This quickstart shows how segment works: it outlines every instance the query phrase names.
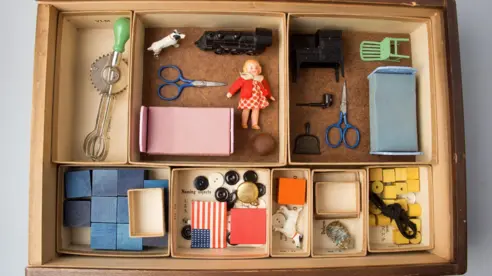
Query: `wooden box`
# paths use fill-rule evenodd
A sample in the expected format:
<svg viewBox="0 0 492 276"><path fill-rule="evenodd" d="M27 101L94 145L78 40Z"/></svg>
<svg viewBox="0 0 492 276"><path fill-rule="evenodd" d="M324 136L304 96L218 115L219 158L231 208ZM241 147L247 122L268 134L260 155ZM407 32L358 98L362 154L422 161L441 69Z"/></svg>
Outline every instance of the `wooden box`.
<svg viewBox="0 0 492 276"><path fill-rule="evenodd" d="M153 188L149 189L133 189L128 191L129 220L130 228L130 237L163 237L165 234L165 226L166 222L164 219L164 202L165 202L163 189L159 188Z"/></svg>
<svg viewBox="0 0 492 276"><path fill-rule="evenodd" d="M201 274L205 275L270 274L356 275L361 274L388 275L447 275L464 274L467 268L465 150L461 73L456 6L455 0L431 0L409 1L392 0L268 1L202 1L139 1L135 0L109 1L48 0L38 2L33 83L33 93L29 212L29 247L27 275L148 275ZM244 252L224 250L222 255L196 256L173 239L180 234L176 213L171 212L169 233L170 243L166 250L145 254L94 253L82 248L65 247L60 221L62 192L59 172L65 166L88 167L136 167L157 170L174 170L170 185L171 209L176 210L179 190L181 174L188 174L188 170L244 170L251 167L263 170L268 183L277 175L308 174L307 206L309 215L307 247L288 255L276 249L270 218L267 222L267 245L256 250L256 256L244 256ZM240 129L240 112L235 111L235 154L227 157L204 157L153 156L141 153L138 146L139 111L141 106L218 106L237 107L237 97L226 99L226 87L186 89L177 102L162 102L157 98L156 90L161 81L155 76L160 65L178 63L187 78L233 83L246 56L213 56L194 50L192 43L204 30L230 28L245 30L262 26L274 29L274 42L265 55L256 57L263 63L276 100L260 114L261 131ZM368 232L368 176L360 177L361 189L360 213L358 218L366 223L349 225L364 238L356 254L340 254L334 259L326 259L335 255L317 250L314 216L314 185L317 174L326 175L333 171L359 171L365 175L369 167L393 167L416 166L428 168L429 231L433 238L428 247L411 250L377 252ZM378 66L396 65L385 62L361 62L358 50L362 40L378 41L387 36L405 37L411 40L400 48L412 57L399 63L417 69L417 103L419 147L423 154L418 156L384 156L369 154L369 136L368 74ZM82 150L84 138L94 127L100 97L90 82L90 65L97 57L112 52L112 25L121 16L130 18L130 35L122 58L129 68L120 75L127 80L127 89L117 95L109 130L109 151L105 160L93 162ZM292 80L289 57L290 34L311 33L320 28L336 28L343 31L345 74L337 83L332 69L302 69L296 84ZM338 120L341 86L347 79L348 121L360 129L360 145L353 150L345 147L329 148L326 143L326 128ZM299 155L293 153L296 136L303 133L306 121L311 122L311 133L320 139L321 155ZM167 35L175 27L188 34L180 48L165 48L157 61L147 49L150 43ZM269 133L275 139L275 150L264 157L254 153L251 145L256 133ZM325 110L313 107L297 107L298 103L319 101L324 93L333 93L333 105ZM268 219L275 205L270 200L275 188L268 186ZM82 244L88 233L78 233L79 240Z"/></svg>

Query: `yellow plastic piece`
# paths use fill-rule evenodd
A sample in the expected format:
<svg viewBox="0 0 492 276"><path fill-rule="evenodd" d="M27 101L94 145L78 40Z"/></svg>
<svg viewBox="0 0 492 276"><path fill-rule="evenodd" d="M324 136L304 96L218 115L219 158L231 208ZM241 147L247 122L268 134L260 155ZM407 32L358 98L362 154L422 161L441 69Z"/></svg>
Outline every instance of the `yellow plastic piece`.
<svg viewBox="0 0 492 276"><path fill-rule="evenodd" d="M369 207L370 213L377 215L381 214L382 212L379 208L375 207L377 206L375 205L371 202L370 201Z"/></svg>
<svg viewBox="0 0 492 276"><path fill-rule="evenodd" d="M391 220L390 218L383 215L384 214L381 214L377 215L377 225L380 226L389 226L391 224Z"/></svg>
<svg viewBox="0 0 492 276"><path fill-rule="evenodd" d="M383 180L383 176L382 169L380 168L376 168L374 169L370 169L370 181L381 181Z"/></svg>
<svg viewBox="0 0 492 276"><path fill-rule="evenodd" d="M417 218L413 219L410 219L410 222L411 220L414 224L415 223L417 231L420 232L421 230L421 220Z"/></svg>
<svg viewBox="0 0 492 276"><path fill-rule="evenodd" d="M394 204L395 202L395 200L389 199L383 199L383 201L385 204L386 205Z"/></svg>
<svg viewBox="0 0 492 276"><path fill-rule="evenodd" d="M395 180L398 181L406 181L407 179L407 168L395 168Z"/></svg>
<svg viewBox="0 0 492 276"><path fill-rule="evenodd" d="M395 181L395 170L393 169L383 169L383 182L388 183L396 182Z"/></svg>
<svg viewBox="0 0 492 276"><path fill-rule="evenodd" d="M408 204L408 216L411 217L420 217L422 214L422 209L420 205L420 204L416 203L418 204Z"/></svg>
<svg viewBox="0 0 492 276"><path fill-rule="evenodd" d="M410 243L413 244L420 244L422 239L421 233L419 232L418 231L415 237L416 238L410 239Z"/></svg>
<svg viewBox="0 0 492 276"><path fill-rule="evenodd" d="M407 183L405 182L396 182L395 184L397 188L397 195L404 194L408 193Z"/></svg>
<svg viewBox="0 0 492 276"><path fill-rule="evenodd" d="M399 204L405 211L408 211L408 201L405 199L399 199L395 200L395 203Z"/></svg>
<svg viewBox="0 0 492 276"><path fill-rule="evenodd" d="M391 225L394 229L398 229L398 227L395 220L391 220Z"/></svg>
<svg viewBox="0 0 492 276"><path fill-rule="evenodd" d="M418 180L407 180L407 192L420 192L420 181Z"/></svg>
<svg viewBox="0 0 492 276"><path fill-rule="evenodd" d="M383 193L384 186L382 182L380 181L373 181L371 185L371 189L373 193L380 194L382 191Z"/></svg>
<svg viewBox="0 0 492 276"><path fill-rule="evenodd" d="M407 180L418 180L419 178L419 168L417 167L410 167L412 168L407 168Z"/></svg>
<svg viewBox="0 0 492 276"><path fill-rule="evenodd" d="M384 189L382 196L383 199L396 199L397 195L397 187L394 185L387 185L389 186L385 186Z"/></svg>
<svg viewBox="0 0 492 276"><path fill-rule="evenodd" d="M372 214L371 214L369 216L369 222L370 226L377 226L377 222L376 215Z"/></svg>
<svg viewBox="0 0 492 276"><path fill-rule="evenodd" d="M394 230L393 231L393 243L397 244L398 245L409 244L410 241L402 235L398 229Z"/></svg>

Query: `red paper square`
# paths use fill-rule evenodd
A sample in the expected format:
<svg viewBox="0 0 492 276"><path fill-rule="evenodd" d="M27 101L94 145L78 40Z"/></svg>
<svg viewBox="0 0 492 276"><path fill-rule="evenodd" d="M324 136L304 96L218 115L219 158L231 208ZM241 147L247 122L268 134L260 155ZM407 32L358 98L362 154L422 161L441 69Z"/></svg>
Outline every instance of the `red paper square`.
<svg viewBox="0 0 492 276"><path fill-rule="evenodd" d="M266 208L235 208L231 210L231 225L230 244L266 244Z"/></svg>

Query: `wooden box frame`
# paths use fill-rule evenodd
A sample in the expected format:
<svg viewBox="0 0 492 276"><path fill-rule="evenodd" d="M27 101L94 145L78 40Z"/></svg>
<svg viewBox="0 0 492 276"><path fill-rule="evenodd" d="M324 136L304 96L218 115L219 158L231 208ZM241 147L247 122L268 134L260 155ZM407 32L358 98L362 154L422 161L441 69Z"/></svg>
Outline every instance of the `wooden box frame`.
<svg viewBox="0 0 492 276"><path fill-rule="evenodd" d="M457 17L455 0L427 0L411 1L387 0L279 1L237 1L231 6L229 2L199 1L92 1L38 1L34 67L31 139L29 233L28 275L110 275L114 274L135 275L160 275L191 274L212 275L224 274L228 275L261 272L267 272L271 275L281 275L288 271L295 274L331 275L377 274L382 275L440 275L465 274L467 267L466 208L466 170L462 89ZM370 14L381 17L406 18L418 17L430 20L431 34L429 38L435 42L435 65L444 69L433 76L439 89L446 92L436 95L436 142L439 149L432 161L434 184L434 195L439 191L439 197L434 197L434 206L441 206L442 211L434 213L436 217L444 212L449 220L444 226L436 225L435 230L441 233L435 241L436 249L431 253L404 253L405 264L393 254L372 254L358 258L340 258L335 263L320 259L299 259L295 266L281 258L255 260L211 261L165 259L161 260L142 258L137 260L133 259L80 256L61 256L56 253L56 199L57 165L52 162L53 121L54 91L57 21L60 11L94 11L149 10L162 9L162 5L166 5L166 10L178 10L191 7L197 10L227 11L231 9L256 12L314 13L324 10L332 10L339 14ZM190 264L203 270L191 270Z"/></svg>

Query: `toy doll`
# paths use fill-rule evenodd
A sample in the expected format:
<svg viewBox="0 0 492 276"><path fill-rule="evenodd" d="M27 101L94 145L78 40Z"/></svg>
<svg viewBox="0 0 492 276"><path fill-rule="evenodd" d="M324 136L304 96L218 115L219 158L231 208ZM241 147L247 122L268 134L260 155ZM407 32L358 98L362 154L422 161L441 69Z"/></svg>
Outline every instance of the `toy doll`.
<svg viewBox="0 0 492 276"><path fill-rule="evenodd" d="M275 101L275 99L271 94L269 84L261 74L262 70L261 66L257 60L247 60L243 66L243 71L240 76L232 85L229 89L226 97L230 98L240 90L240 100L237 108L242 110L242 128L248 128L248 119L251 112L252 128L255 129L260 129L259 125L258 125L260 109L263 109L269 106L268 99Z"/></svg>

